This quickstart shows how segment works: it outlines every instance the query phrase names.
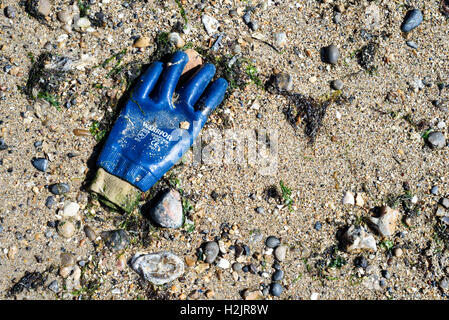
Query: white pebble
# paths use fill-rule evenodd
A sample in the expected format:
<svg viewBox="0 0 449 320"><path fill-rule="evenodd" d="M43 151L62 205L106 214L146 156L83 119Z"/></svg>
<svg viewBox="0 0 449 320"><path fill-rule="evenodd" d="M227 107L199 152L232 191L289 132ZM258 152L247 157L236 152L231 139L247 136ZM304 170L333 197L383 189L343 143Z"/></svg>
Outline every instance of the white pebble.
<svg viewBox="0 0 449 320"><path fill-rule="evenodd" d="M345 195L342 201L343 205L348 205L346 204L354 205L355 203L354 194L352 192L348 191L345 194Z"/></svg>

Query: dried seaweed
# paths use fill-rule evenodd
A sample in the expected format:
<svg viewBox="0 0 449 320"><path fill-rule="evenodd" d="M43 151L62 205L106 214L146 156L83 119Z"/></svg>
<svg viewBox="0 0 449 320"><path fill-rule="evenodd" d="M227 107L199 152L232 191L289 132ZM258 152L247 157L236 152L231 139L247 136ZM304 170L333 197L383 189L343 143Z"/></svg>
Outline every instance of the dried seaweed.
<svg viewBox="0 0 449 320"><path fill-rule="evenodd" d="M15 284L13 285L9 291L9 296L16 295L22 292L25 288L28 289L36 289L44 285L47 279L43 275L42 273L38 272L30 272L26 271L24 276Z"/></svg>
<svg viewBox="0 0 449 320"><path fill-rule="evenodd" d="M357 60L360 65L366 70L372 71L371 70L375 69L375 67L374 63L378 45L375 42L371 41L360 50L358 51L357 56Z"/></svg>

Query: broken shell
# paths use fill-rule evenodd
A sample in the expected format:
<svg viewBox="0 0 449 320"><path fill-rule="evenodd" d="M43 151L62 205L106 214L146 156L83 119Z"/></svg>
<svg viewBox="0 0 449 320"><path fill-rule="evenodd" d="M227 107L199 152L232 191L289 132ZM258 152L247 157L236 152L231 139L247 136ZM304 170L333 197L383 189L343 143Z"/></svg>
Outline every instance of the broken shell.
<svg viewBox="0 0 449 320"><path fill-rule="evenodd" d="M380 207L380 217L370 217L369 220L382 237L387 237L392 236L396 228L397 222L400 215L399 211L398 211L387 206Z"/></svg>
<svg viewBox="0 0 449 320"><path fill-rule="evenodd" d="M179 257L170 252L162 252L150 254L138 253L135 254L131 261L132 268L146 280L158 285L164 284L173 281L184 273L184 263Z"/></svg>
<svg viewBox="0 0 449 320"><path fill-rule="evenodd" d="M355 253L360 251L367 250L377 251L376 242L372 234L369 233L364 227L360 226L351 226L346 232L343 236L343 240L346 245L346 250L351 253Z"/></svg>

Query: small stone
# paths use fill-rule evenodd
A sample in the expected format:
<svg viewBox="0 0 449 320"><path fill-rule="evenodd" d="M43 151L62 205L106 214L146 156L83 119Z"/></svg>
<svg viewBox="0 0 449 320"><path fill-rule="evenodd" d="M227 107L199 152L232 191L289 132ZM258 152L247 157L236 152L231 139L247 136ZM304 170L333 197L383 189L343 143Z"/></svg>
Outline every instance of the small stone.
<svg viewBox="0 0 449 320"><path fill-rule="evenodd" d="M32 160L32 165L38 170L44 172L47 170L49 162L48 161L46 158L37 158Z"/></svg>
<svg viewBox="0 0 449 320"><path fill-rule="evenodd" d="M446 143L446 140L444 134L438 131L434 131L436 132L431 132L428 137L427 140L431 147L435 149L439 149L445 147Z"/></svg>
<svg viewBox="0 0 449 320"><path fill-rule="evenodd" d="M266 239L265 244L268 248L275 248L280 245L280 241L277 237L273 236L270 236Z"/></svg>
<svg viewBox="0 0 449 320"><path fill-rule="evenodd" d="M256 210L257 213L262 214L264 213L264 208L262 207L257 207Z"/></svg>
<svg viewBox="0 0 449 320"><path fill-rule="evenodd" d="M337 80L333 80L331 84L332 88L336 90L342 90L344 85L343 81L342 81L338 79Z"/></svg>
<svg viewBox="0 0 449 320"><path fill-rule="evenodd" d="M338 47L334 45L331 45L323 48L323 53L322 57L324 62L331 64L336 64L338 60L340 55L339 52Z"/></svg>
<svg viewBox="0 0 449 320"><path fill-rule="evenodd" d="M88 31L88 30L91 26L91 24L90 20L86 17L81 17L75 22L74 27L75 30L83 32Z"/></svg>
<svg viewBox="0 0 449 320"><path fill-rule="evenodd" d="M285 260L287 251L287 247L284 245L279 245L274 251L274 255L277 260L282 262L283 261Z"/></svg>
<svg viewBox="0 0 449 320"><path fill-rule="evenodd" d="M165 252L154 253L152 254L136 253L131 260L131 265L134 271L141 275L144 279L157 285L161 285L173 281L184 273L184 263L179 257L170 252L164 251Z"/></svg>
<svg viewBox="0 0 449 320"><path fill-rule="evenodd" d="M395 248L393 251L393 255L397 257L401 257L403 253L403 250L400 248Z"/></svg>
<svg viewBox="0 0 449 320"><path fill-rule="evenodd" d="M129 242L129 239L127 234L125 230L121 229L116 229L118 230L106 231L105 231L100 234L101 238L105 241L106 246L113 250L117 251L120 250L124 249L128 246Z"/></svg>
<svg viewBox="0 0 449 320"><path fill-rule="evenodd" d="M214 297L215 293L213 290L209 289L205 292L206 297L209 299L213 297Z"/></svg>
<svg viewBox="0 0 449 320"><path fill-rule="evenodd" d="M48 196L46 200L45 205L46 207L51 209L51 208L56 202L55 198L52 196Z"/></svg>
<svg viewBox="0 0 449 320"><path fill-rule="evenodd" d="M244 300L261 300L263 299L263 295L261 291L260 293L260 290L255 291L251 291L247 289L247 290L244 291L242 296Z"/></svg>
<svg viewBox="0 0 449 320"><path fill-rule="evenodd" d="M355 201L355 204L360 207L363 207L365 203L364 199L362 195L363 194L357 193Z"/></svg>
<svg viewBox="0 0 449 320"><path fill-rule="evenodd" d="M188 256L187 255L184 259L187 266L189 267L193 267L195 264L197 260L195 258Z"/></svg>
<svg viewBox="0 0 449 320"><path fill-rule="evenodd" d="M423 20L423 16L420 10L416 9L411 9L413 10L408 11L401 26L401 31L404 32L409 32L420 25Z"/></svg>
<svg viewBox="0 0 449 320"><path fill-rule="evenodd" d="M188 61L182 73L183 74L198 67L202 65L203 62L200 54L194 50L192 49L191 49L184 50L188 57Z"/></svg>
<svg viewBox="0 0 449 320"><path fill-rule="evenodd" d="M10 6L5 7L4 12L6 17L11 18L9 19L14 19L16 16L16 8L14 6L10 5Z"/></svg>
<svg viewBox="0 0 449 320"><path fill-rule="evenodd" d="M49 284L48 289L55 293L55 294L59 293L60 290L58 281L56 280L53 281Z"/></svg>
<svg viewBox="0 0 449 320"><path fill-rule="evenodd" d="M209 263L213 263L217 257L217 256L219 252L219 247L217 243L212 241L208 242L206 242L203 247L204 253L206 256L205 262Z"/></svg>
<svg viewBox="0 0 449 320"><path fill-rule="evenodd" d="M442 198L440 201L441 204L444 208L449 209L449 199L447 198Z"/></svg>
<svg viewBox="0 0 449 320"><path fill-rule="evenodd" d="M278 297L282 294L283 290L283 287L278 283L272 283L270 287L270 294L273 296Z"/></svg>
<svg viewBox="0 0 449 320"><path fill-rule="evenodd" d="M174 229L179 228L183 225L184 221L183 209L179 192L174 189L169 189L158 195L155 201L155 205L149 210L149 215L154 222L158 225L165 228L172 228Z"/></svg>
<svg viewBox="0 0 449 320"><path fill-rule="evenodd" d="M316 223L315 221L314 228L316 231L317 231L321 230L322 226L322 225L318 220Z"/></svg>
<svg viewBox="0 0 449 320"><path fill-rule="evenodd" d="M344 196L343 200L342 201L343 205L354 205L355 203L354 194L352 192L348 191L347 191Z"/></svg>
<svg viewBox="0 0 449 320"><path fill-rule="evenodd" d="M285 32L279 32L274 34L274 38L275 46L278 47L282 47L286 45L287 43L287 37Z"/></svg>
<svg viewBox="0 0 449 320"><path fill-rule="evenodd" d="M365 257L361 256L359 256L354 260L354 264L356 267L366 269L368 267L368 263Z"/></svg>
<svg viewBox="0 0 449 320"><path fill-rule="evenodd" d="M241 263L237 262L232 265L232 269L236 272L238 272L242 271L243 265Z"/></svg>
<svg viewBox="0 0 449 320"><path fill-rule="evenodd" d="M7 259L14 260L17 253L18 253L18 249L17 246L14 245L9 248L7 256L9 258Z"/></svg>
<svg viewBox="0 0 449 320"><path fill-rule="evenodd" d="M437 195L439 190L438 186L433 186L430 191L432 195Z"/></svg>
<svg viewBox="0 0 449 320"><path fill-rule="evenodd" d="M293 80L291 75L286 73L280 73L274 76L274 86L280 91L291 91L293 88Z"/></svg>
<svg viewBox="0 0 449 320"><path fill-rule="evenodd" d="M73 254L66 252L62 253L61 253L60 257L61 263L60 262L61 267L73 266L75 263L75 258L73 255Z"/></svg>
<svg viewBox="0 0 449 320"><path fill-rule="evenodd" d="M387 206L380 207L380 217L370 217L369 220L382 237L389 237L393 235L395 230L398 219L400 215L399 211L391 208Z"/></svg>
<svg viewBox="0 0 449 320"><path fill-rule="evenodd" d="M376 242L372 234L369 233L364 227L360 226L351 226L346 232L343 236L343 241L346 246L346 250L350 253L356 253L360 251L366 250L377 251Z"/></svg>
<svg viewBox="0 0 449 320"><path fill-rule="evenodd" d="M207 32L209 36L213 36L217 31L220 24L219 23L215 18L208 15L203 15L202 18L202 22L206 31Z"/></svg>
<svg viewBox="0 0 449 320"><path fill-rule="evenodd" d="M75 225L71 221L67 220L63 221L59 221L57 225L57 230L58 234L65 238L71 238L75 233Z"/></svg>
<svg viewBox="0 0 449 320"><path fill-rule="evenodd" d="M78 214L78 212L80 208L79 204L75 202L71 202L69 201L64 204L63 214L61 214L65 217L69 218L73 218L77 220L81 220L81 218Z"/></svg>
<svg viewBox="0 0 449 320"><path fill-rule="evenodd" d="M280 281L282 280L284 276L284 272L282 270L278 270L273 274L272 279L274 281Z"/></svg>
<svg viewBox="0 0 449 320"><path fill-rule="evenodd" d="M171 32L168 37L168 41L174 45L175 45L176 48L182 48L185 44L185 42L179 34L175 32Z"/></svg>
<svg viewBox="0 0 449 320"><path fill-rule="evenodd" d="M70 188L70 187L68 184L64 183L58 183L50 186L50 192L56 195L61 195L66 193L69 192Z"/></svg>
<svg viewBox="0 0 449 320"><path fill-rule="evenodd" d="M406 41L407 46L409 46L409 47L414 49L418 49L418 44L417 46L416 42L409 40L411 41Z"/></svg>
<svg viewBox="0 0 449 320"><path fill-rule="evenodd" d="M217 267L224 269L226 269L230 268L230 263L227 259L221 258L220 258L217 263Z"/></svg>
<svg viewBox="0 0 449 320"><path fill-rule="evenodd" d="M95 232L90 226L86 225L84 228L84 231L89 240L94 241L96 240L97 236Z"/></svg>
<svg viewBox="0 0 449 320"><path fill-rule="evenodd" d="M334 12L333 17L333 21L335 24L339 24L340 23L342 18L342 14L339 12Z"/></svg>
<svg viewBox="0 0 449 320"><path fill-rule="evenodd" d="M57 13L57 17L59 21L65 24L71 24L72 20L72 14L71 10L62 10Z"/></svg>
<svg viewBox="0 0 449 320"><path fill-rule="evenodd" d="M138 48L144 48L149 46L150 45L150 41L149 38L142 36L138 38L137 38L133 44L133 47Z"/></svg>
<svg viewBox="0 0 449 320"><path fill-rule="evenodd" d="M409 227L413 226L412 225L412 219L410 217L406 217L404 220L404 223Z"/></svg>
<svg viewBox="0 0 449 320"><path fill-rule="evenodd" d="M190 123L187 121L181 121L179 125L179 128L184 130L188 130L190 127Z"/></svg>

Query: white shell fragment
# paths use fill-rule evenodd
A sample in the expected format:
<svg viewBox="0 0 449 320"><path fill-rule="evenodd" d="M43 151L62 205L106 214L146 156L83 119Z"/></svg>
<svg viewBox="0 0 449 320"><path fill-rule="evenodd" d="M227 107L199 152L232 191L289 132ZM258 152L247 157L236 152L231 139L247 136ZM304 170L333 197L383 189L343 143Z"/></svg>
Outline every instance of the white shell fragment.
<svg viewBox="0 0 449 320"><path fill-rule="evenodd" d="M380 210L380 215L378 218L374 217L370 217L369 220L373 226L379 233L382 237L388 237L392 236L396 228L397 222L400 215L399 211L398 211L387 206L383 206Z"/></svg>
<svg viewBox="0 0 449 320"><path fill-rule="evenodd" d="M375 242L374 236L361 226L351 226L346 232L343 237L343 240L346 244L346 250L351 253L355 253L360 251L367 250L377 251L376 240Z"/></svg>
<svg viewBox="0 0 449 320"><path fill-rule="evenodd" d="M132 269L141 275L144 279L157 285L165 284L174 280L184 273L184 262L179 257L172 253L164 251L162 252L149 254L141 253L136 253L131 260L131 265Z"/></svg>

